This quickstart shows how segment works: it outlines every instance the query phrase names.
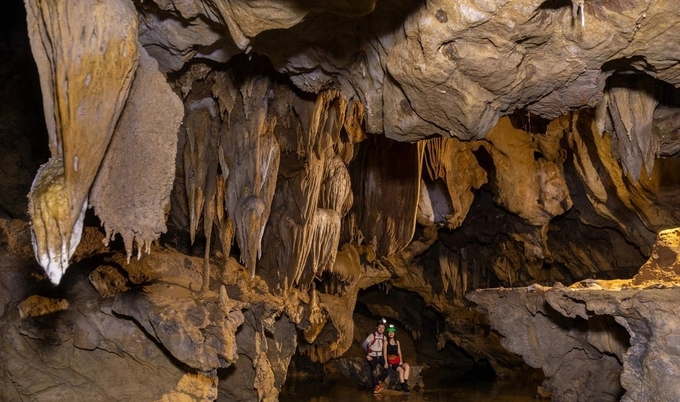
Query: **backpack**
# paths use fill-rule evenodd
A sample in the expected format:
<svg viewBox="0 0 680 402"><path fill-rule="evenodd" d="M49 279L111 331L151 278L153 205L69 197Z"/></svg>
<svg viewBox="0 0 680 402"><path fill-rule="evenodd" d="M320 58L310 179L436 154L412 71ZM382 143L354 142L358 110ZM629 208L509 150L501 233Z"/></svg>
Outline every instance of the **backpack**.
<svg viewBox="0 0 680 402"><path fill-rule="evenodd" d="M374 332L367 337L363 343L363 347L367 354L368 354L372 351L371 348L376 341L379 340L384 341L384 335L380 338L378 338ZM369 339L372 335L374 337L373 338L370 342ZM376 352L378 351L374 351L372 352Z"/></svg>

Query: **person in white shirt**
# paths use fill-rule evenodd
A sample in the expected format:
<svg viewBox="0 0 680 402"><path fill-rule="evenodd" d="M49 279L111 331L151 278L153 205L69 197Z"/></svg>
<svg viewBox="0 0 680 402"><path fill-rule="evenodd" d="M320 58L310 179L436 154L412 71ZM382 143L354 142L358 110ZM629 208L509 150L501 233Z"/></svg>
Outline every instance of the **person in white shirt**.
<svg viewBox="0 0 680 402"><path fill-rule="evenodd" d="M389 374L389 370L383 370L379 377L377 374L378 367L383 368L385 362L383 354L383 348L386 338L384 334L387 322L383 317L376 325L376 331L373 333L368 335L362 344L363 348L367 355L366 358L370 367L372 381L374 388L374 393L380 393L385 387L385 380Z"/></svg>

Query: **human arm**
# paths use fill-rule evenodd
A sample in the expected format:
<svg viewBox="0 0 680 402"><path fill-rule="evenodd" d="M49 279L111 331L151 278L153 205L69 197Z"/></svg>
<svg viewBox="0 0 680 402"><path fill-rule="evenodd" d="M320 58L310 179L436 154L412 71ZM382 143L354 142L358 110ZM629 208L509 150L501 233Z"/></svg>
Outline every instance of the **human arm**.
<svg viewBox="0 0 680 402"><path fill-rule="evenodd" d="M387 369L389 368L389 363L387 359L387 346L389 342L390 341L383 341L382 354L385 363L384 364L384 368Z"/></svg>
<svg viewBox="0 0 680 402"><path fill-rule="evenodd" d="M402 355L402 352L400 347L400 343L401 342L397 341L397 345L399 360L399 366L402 366L404 363Z"/></svg>
<svg viewBox="0 0 680 402"><path fill-rule="evenodd" d="M372 359L369 348L372 343L374 338L374 334L369 334L362 344L362 347L366 354L368 362L369 361L373 360Z"/></svg>

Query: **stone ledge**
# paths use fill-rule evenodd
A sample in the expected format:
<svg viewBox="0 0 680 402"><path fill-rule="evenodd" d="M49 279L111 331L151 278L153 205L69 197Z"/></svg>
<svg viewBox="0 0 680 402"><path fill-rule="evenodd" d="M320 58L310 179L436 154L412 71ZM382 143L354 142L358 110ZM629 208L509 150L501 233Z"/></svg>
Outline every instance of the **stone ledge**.
<svg viewBox="0 0 680 402"><path fill-rule="evenodd" d="M350 357L348 358L340 358L335 360L336 368L345 376L357 380L360 386L368 389L372 388L370 372L370 368L366 360L359 357ZM415 390L419 390L424 389L424 384L422 378L421 373L425 366L420 366L411 365L411 368L408 383L410 389ZM387 388L391 389L399 390L398 372L392 371L386 380Z"/></svg>

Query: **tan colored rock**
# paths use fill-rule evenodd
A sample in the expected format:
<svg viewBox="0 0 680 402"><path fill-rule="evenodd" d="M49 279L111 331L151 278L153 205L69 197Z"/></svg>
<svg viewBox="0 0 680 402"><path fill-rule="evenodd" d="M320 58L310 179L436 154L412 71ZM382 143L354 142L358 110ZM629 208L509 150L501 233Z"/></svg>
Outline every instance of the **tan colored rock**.
<svg viewBox="0 0 680 402"><path fill-rule="evenodd" d="M448 196L452 205L453 210L443 214L442 207L443 202L439 201L438 214L446 219L447 227L452 230L458 228L465 218L474 199L474 190L478 189L484 184L488 182L488 173L479 163L473 152L479 149L480 143L473 143L463 142L454 138L441 137L427 141L425 147L424 168L431 180L441 179L445 182ZM430 194L430 199L435 201L435 194ZM430 192L435 193L434 187ZM436 223L440 223L438 218Z"/></svg>
<svg viewBox="0 0 680 402"><path fill-rule="evenodd" d="M95 270L90 273L89 278L90 282L102 298L113 298L117 293L129 290L127 283L127 278L124 277L123 274L113 267L104 265L96 268Z"/></svg>
<svg viewBox="0 0 680 402"><path fill-rule="evenodd" d="M210 308L193 299L188 289L168 284L148 285L144 295L124 293L116 294L112 309L116 313L134 318L148 333L165 346L172 355L189 366L201 371L207 372L221 367L225 367L237 359L237 347L234 337L236 330L243 322L243 313L233 307L239 306L239 302L231 302L225 314L220 306L217 315L213 316Z"/></svg>
<svg viewBox="0 0 680 402"><path fill-rule="evenodd" d="M69 4L50 1L26 1L31 46L40 75L44 110L50 142L52 168L40 170L52 178L63 176L60 188L47 186L52 179L40 176L34 182L31 197L33 208L45 203L53 203L51 207L40 207L50 218L44 219L38 211L32 210L37 258L55 284L59 283L77 244L90 189L101 163L128 94L137 63L136 16L132 3L125 0L106 1L93 5L82 3Z"/></svg>
<svg viewBox="0 0 680 402"><path fill-rule="evenodd" d="M209 0L204 3L205 13L227 26L229 33L236 44L242 50L247 48L251 39L261 32L267 30L288 28L298 23L309 13L315 11L328 11L333 13L358 16L369 12L374 8L375 1L357 0L348 2L335 0L324 0L305 7L289 7L285 4L274 1L260 0L248 2L232 1L217 1Z"/></svg>
<svg viewBox="0 0 680 402"><path fill-rule="evenodd" d="M279 167L280 149L273 132L275 121L270 121L265 109L260 104L265 101L269 87L269 79L251 79L242 86L236 101L239 113L233 113L226 116L220 132L220 141L222 154L218 158L226 183L225 191L226 211L234 226L234 233L241 252L241 260L251 273L251 278L255 275L257 260L261 255L264 228L269 218Z"/></svg>
<svg viewBox="0 0 680 402"><path fill-rule="evenodd" d="M178 382L175 389L159 398L154 402L183 402L206 401L212 401L216 400L218 396L217 385L217 378L206 375L202 373L185 373Z"/></svg>
<svg viewBox="0 0 680 402"><path fill-rule="evenodd" d="M69 307L68 301L64 299L53 299L36 295L32 295L26 299L17 306L20 318L41 316L64 310Z"/></svg>
<svg viewBox="0 0 680 402"><path fill-rule="evenodd" d="M630 282L630 286L642 288L658 286L659 287L676 287L680 286L680 260L678 257L680 253L680 229L674 228L661 231L658 235L655 243L652 249L652 253L649 259L640 269Z"/></svg>
<svg viewBox="0 0 680 402"><path fill-rule="evenodd" d="M170 206L170 194L173 185L177 144L177 131L182 121L183 107L178 97L171 90L164 77L158 70L157 63L140 48L139 64L128 98L90 193L90 202L106 231L105 245L118 233L122 235L128 259L135 253L139 260L143 251L148 253L152 242L158 239L167 230L166 223L167 212Z"/></svg>
<svg viewBox="0 0 680 402"><path fill-rule="evenodd" d="M533 135L512 127L508 118L504 118L491 130L486 139L492 144L486 148L493 161L493 171L489 179L494 195L494 201L499 205L518 215L534 226L542 226L546 224L553 218L562 214L572 206L568 188L561 167L557 164L563 161L550 161L535 155L541 154Z"/></svg>

